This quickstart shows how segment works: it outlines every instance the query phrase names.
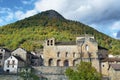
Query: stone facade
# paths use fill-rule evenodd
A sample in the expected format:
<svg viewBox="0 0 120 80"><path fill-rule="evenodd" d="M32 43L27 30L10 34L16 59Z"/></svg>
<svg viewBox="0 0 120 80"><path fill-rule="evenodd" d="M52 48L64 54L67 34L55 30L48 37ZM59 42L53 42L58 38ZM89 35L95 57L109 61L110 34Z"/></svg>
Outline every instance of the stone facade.
<svg viewBox="0 0 120 80"><path fill-rule="evenodd" d="M30 64L31 60L30 62L31 56L31 54L25 50L21 48L18 48L12 52L11 55L18 56L22 59L28 64Z"/></svg>
<svg viewBox="0 0 120 80"><path fill-rule="evenodd" d="M81 60L84 61L91 62L92 64L97 70L98 71L100 70L99 66L98 51L98 45L93 36L89 35L85 35L83 36L77 37L75 42L56 42L54 38L49 39L45 41L43 51L44 66L74 66L80 62Z"/></svg>
<svg viewBox="0 0 120 80"><path fill-rule="evenodd" d="M108 70L109 70L108 75L109 73L109 80L120 80L120 64L111 64Z"/></svg>

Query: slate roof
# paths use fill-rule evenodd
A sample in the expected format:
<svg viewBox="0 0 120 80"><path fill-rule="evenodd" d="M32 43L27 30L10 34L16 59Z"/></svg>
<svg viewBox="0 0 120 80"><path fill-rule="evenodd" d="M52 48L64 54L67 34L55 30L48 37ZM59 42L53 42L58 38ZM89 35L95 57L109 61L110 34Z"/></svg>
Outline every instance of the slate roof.
<svg viewBox="0 0 120 80"><path fill-rule="evenodd" d="M13 56L17 59L18 59L18 61L26 62L22 59L22 58L18 56Z"/></svg>
<svg viewBox="0 0 120 80"><path fill-rule="evenodd" d="M115 70L120 70L120 64L110 64L111 67Z"/></svg>
<svg viewBox="0 0 120 80"><path fill-rule="evenodd" d="M115 62L113 61L120 62L120 58L105 58L107 59L103 59L102 62L107 62L105 61L111 62Z"/></svg>
<svg viewBox="0 0 120 80"><path fill-rule="evenodd" d="M55 45L76 45L76 42L74 41L70 41L72 42L56 42Z"/></svg>

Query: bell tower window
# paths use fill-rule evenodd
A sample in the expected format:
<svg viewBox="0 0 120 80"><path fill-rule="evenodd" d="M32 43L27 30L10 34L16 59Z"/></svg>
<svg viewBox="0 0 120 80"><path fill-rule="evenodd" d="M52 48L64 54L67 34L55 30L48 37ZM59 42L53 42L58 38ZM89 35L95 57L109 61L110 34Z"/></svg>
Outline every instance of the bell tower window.
<svg viewBox="0 0 120 80"><path fill-rule="evenodd" d="M89 51L89 46L87 44L85 47L86 52L87 51Z"/></svg>

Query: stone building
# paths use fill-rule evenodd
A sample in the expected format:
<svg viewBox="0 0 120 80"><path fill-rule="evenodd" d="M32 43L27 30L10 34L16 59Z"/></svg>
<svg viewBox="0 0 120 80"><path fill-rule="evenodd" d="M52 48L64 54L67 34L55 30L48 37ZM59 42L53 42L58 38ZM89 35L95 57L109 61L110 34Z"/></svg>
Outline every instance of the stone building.
<svg viewBox="0 0 120 80"><path fill-rule="evenodd" d="M120 64L110 64L110 66L108 70L109 70L108 74L109 76L109 80L120 80Z"/></svg>
<svg viewBox="0 0 120 80"><path fill-rule="evenodd" d="M32 63L31 62L30 59L31 61L31 53L21 48L18 48L12 52L11 55L18 56L22 59L28 64Z"/></svg>
<svg viewBox="0 0 120 80"><path fill-rule="evenodd" d="M0 48L0 67L3 67L4 66L4 62L10 55L10 50L9 50L5 48Z"/></svg>
<svg viewBox="0 0 120 80"><path fill-rule="evenodd" d="M78 37L76 37L76 41L72 42L56 42L54 38L49 39L45 41L43 51L44 66L74 66L80 62L80 61L84 61L91 62L94 67L99 71L100 71L99 63L98 50L98 44L95 39L94 36L88 35L85 34L85 35Z"/></svg>

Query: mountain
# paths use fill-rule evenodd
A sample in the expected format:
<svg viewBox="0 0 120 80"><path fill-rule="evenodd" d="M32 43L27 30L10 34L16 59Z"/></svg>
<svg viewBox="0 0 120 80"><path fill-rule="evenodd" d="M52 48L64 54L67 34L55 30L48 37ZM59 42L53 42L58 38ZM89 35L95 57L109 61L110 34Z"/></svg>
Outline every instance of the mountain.
<svg viewBox="0 0 120 80"><path fill-rule="evenodd" d="M79 22L75 21L68 20L66 19L61 15L57 12L53 10L48 10L35 15L13 23L0 27L0 45L1 47L5 47L13 50L14 49L18 47L20 47L24 48L28 50L35 50L43 47L42 45L44 40L48 38L54 37L58 40L56 41L75 41L76 37L76 36L80 36L82 34L90 34L94 35L96 39L98 42L99 46L105 47L105 48L109 49L110 53L115 54L119 54L120 42L120 40L117 40L110 37L100 32L89 26Z"/></svg>

